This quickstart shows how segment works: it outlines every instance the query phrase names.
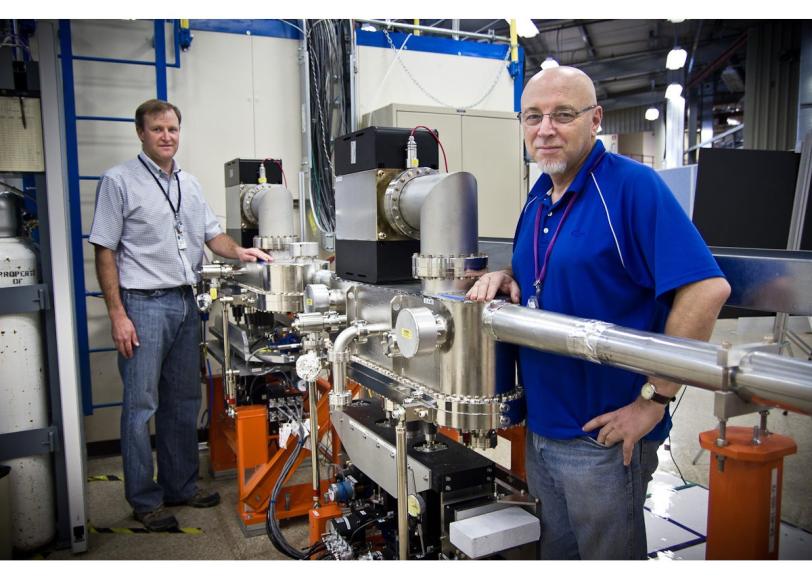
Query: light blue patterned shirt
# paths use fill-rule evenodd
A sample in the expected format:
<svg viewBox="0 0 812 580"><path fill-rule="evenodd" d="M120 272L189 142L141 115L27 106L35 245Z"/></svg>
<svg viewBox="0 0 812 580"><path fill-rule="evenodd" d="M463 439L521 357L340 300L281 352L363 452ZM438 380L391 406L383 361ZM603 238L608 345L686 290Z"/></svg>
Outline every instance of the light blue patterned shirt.
<svg viewBox="0 0 812 580"><path fill-rule="evenodd" d="M195 284L199 278L197 271L202 265L204 244L223 232L220 225L203 196L201 185L196 178L181 169L175 161L172 175L168 175L142 152L139 157L147 167L137 158L109 169L102 175L98 185L94 218L89 239L90 243L108 248L115 252L120 286L125 289L159 289ZM173 205L177 208L180 188L181 196L179 215L182 226L182 239L178 239L173 210L152 175L157 178Z"/></svg>

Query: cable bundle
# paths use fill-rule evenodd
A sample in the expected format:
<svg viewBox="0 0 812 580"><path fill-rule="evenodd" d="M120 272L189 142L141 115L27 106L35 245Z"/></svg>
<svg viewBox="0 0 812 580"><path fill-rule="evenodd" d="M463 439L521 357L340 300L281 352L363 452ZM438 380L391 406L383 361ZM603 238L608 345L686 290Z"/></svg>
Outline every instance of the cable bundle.
<svg viewBox="0 0 812 580"><path fill-rule="evenodd" d="M332 233L335 228L334 170L332 161L334 137L348 132L350 124L349 87L350 78L349 67L349 57L352 31L348 20L323 20L308 22L307 44L310 57L310 99L312 163L311 171L312 207L317 227L323 232Z"/></svg>

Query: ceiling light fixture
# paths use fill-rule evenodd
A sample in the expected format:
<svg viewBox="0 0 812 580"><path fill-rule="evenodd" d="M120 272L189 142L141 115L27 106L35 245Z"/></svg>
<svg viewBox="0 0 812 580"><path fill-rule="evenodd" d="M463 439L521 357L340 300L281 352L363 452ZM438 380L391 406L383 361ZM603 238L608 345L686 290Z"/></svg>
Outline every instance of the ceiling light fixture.
<svg viewBox="0 0 812 580"><path fill-rule="evenodd" d="M684 66L687 58L687 52L681 48L676 46L667 54L666 68L669 70L679 70Z"/></svg>
<svg viewBox="0 0 812 580"><path fill-rule="evenodd" d="M649 107L645 112L645 119L648 121L654 121L658 119L660 114L659 109L653 107Z"/></svg>
<svg viewBox="0 0 812 580"><path fill-rule="evenodd" d="M541 64L541 69L546 70L551 68L560 67L559 63L553 58L549 55Z"/></svg>
<svg viewBox="0 0 812 580"><path fill-rule="evenodd" d="M671 83L667 88L665 92L665 98L669 100L681 97L681 95L683 88L681 84L677 83Z"/></svg>
<svg viewBox="0 0 812 580"><path fill-rule="evenodd" d="M529 38L534 37L540 33L537 27L530 18L516 18L516 32L518 36ZM509 24L511 19L506 19Z"/></svg>

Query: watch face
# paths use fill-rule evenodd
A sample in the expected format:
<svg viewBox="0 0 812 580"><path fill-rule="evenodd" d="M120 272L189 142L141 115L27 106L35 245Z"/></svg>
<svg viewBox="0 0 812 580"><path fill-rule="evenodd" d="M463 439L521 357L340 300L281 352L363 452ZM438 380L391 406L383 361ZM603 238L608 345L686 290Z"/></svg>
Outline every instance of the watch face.
<svg viewBox="0 0 812 580"><path fill-rule="evenodd" d="M641 390L641 394L644 399L651 399L655 393L655 389L654 385L650 383L645 383Z"/></svg>

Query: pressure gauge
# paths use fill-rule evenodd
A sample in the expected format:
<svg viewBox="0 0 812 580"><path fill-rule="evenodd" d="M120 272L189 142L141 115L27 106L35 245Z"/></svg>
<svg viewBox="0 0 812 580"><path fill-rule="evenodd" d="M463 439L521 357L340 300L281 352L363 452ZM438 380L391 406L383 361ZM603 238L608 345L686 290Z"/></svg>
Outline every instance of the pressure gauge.
<svg viewBox="0 0 812 580"><path fill-rule="evenodd" d="M298 377L306 381L311 382L316 380L321 370L321 365L318 356L313 352L309 352L297 358L296 365L296 370Z"/></svg>

